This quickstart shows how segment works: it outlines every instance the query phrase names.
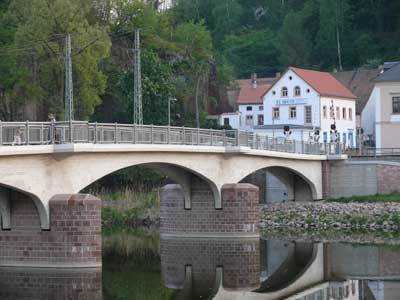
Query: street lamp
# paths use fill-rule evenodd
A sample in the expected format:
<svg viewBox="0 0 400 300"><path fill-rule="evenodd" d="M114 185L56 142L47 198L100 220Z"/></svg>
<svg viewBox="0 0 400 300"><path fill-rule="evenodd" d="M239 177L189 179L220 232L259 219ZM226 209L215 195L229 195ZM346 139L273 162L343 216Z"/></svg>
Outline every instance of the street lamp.
<svg viewBox="0 0 400 300"><path fill-rule="evenodd" d="M169 98L168 101L168 126L171 126L171 102L175 102L179 101L175 98Z"/></svg>

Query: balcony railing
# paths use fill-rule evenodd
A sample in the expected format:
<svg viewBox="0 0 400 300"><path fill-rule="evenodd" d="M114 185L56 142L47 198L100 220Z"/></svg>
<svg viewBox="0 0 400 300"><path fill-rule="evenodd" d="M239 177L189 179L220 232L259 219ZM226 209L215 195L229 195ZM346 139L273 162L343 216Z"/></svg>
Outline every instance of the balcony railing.
<svg viewBox="0 0 400 300"><path fill-rule="evenodd" d="M342 145L337 143L327 144L293 140L281 138L275 138L243 131L233 130L220 130L179 127L111 123L92 123L81 121L70 122L0 122L0 146L36 145L78 143L111 144L158 144L181 145L218 146L231 147L244 146L254 149L293 153L321 155L326 154L342 154Z"/></svg>

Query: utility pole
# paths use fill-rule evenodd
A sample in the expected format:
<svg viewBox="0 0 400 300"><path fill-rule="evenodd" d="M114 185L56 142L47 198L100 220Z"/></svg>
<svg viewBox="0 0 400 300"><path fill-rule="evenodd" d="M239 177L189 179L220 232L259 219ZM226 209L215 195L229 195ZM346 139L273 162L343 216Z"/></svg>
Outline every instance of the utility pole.
<svg viewBox="0 0 400 300"><path fill-rule="evenodd" d="M134 50L133 48L134 56L134 85L134 124L143 125L142 100L142 95L141 72L141 62L140 39L140 34L139 29L136 29L134 33Z"/></svg>
<svg viewBox="0 0 400 300"><path fill-rule="evenodd" d="M71 38L70 34L67 34L66 39L66 43L65 66L65 121L69 122L70 136L70 142L73 141L72 122L74 118L73 107L73 91L72 70L71 47Z"/></svg>

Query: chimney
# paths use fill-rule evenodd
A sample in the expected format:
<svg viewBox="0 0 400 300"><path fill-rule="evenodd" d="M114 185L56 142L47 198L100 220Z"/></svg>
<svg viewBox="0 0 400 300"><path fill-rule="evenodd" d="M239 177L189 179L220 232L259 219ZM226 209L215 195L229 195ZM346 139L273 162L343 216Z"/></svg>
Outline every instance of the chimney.
<svg viewBox="0 0 400 300"><path fill-rule="evenodd" d="M281 72L276 72L276 78L280 78L281 76Z"/></svg>
<svg viewBox="0 0 400 300"><path fill-rule="evenodd" d="M251 78L252 87L255 89L256 87L257 89L257 75L256 73L252 73Z"/></svg>

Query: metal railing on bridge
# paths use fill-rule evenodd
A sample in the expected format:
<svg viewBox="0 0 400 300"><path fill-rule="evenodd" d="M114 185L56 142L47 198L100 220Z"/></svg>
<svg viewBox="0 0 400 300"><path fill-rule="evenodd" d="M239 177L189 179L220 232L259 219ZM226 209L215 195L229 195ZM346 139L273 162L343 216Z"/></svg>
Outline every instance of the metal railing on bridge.
<svg viewBox="0 0 400 300"><path fill-rule="evenodd" d="M326 144L280 138L274 138L249 132L234 130L221 130L180 127L108 123L91 123L83 121L63 122L28 122L0 122L0 145L34 145L80 143L109 144L159 144L182 145L220 146L231 147L243 146L255 149L304 154L342 154L342 145L336 143Z"/></svg>
<svg viewBox="0 0 400 300"><path fill-rule="evenodd" d="M360 149L354 149L353 151L349 151L348 156L351 158L363 158L367 159L369 158L394 157L398 157L399 160L400 158L400 148L380 148L368 147L364 147Z"/></svg>

